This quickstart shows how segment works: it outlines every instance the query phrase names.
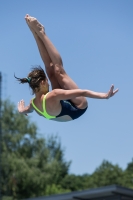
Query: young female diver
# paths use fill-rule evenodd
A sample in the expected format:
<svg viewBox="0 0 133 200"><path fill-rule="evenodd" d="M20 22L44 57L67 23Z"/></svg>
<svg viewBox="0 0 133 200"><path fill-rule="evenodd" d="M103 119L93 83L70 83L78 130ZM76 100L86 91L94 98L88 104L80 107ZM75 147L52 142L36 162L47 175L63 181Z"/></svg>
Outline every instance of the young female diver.
<svg viewBox="0 0 133 200"><path fill-rule="evenodd" d="M73 120L81 116L87 109L87 101L86 97L92 98L103 99L107 99L111 97L118 92L118 89L114 90L113 84L110 89L107 93L102 93L86 90L79 89L75 82L68 76L63 67L62 59L60 55L45 33L44 27L37 21L37 19L32 17L27 14L25 17L25 19L35 39L42 59L44 63L47 75L51 83L52 91L49 92L49 83L44 71L41 67L34 67L31 71L26 78L20 78L14 77L21 83L29 83L29 85L32 89L34 95L35 93L35 98L32 99L29 106L25 106L24 100L18 101L18 112L25 114L30 113L34 110L40 115L46 118L51 120L62 121L68 121Z"/></svg>

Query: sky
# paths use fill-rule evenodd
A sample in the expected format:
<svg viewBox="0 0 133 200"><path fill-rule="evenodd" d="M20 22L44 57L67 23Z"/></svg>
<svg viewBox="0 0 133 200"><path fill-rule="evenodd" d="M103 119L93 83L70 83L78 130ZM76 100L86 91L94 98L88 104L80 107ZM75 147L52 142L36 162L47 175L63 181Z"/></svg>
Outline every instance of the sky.
<svg viewBox="0 0 133 200"><path fill-rule="evenodd" d="M99 92L107 92L113 83L115 88L119 88L119 92L113 97L108 100L87 99L89 106L87 112L81 117L76 120L69 122L56 122L44 119L35 113L28 115L31 121L36 123L42 136L46 137L52 134L58 136L65 151L65 161L72 161L70 168L70 173L81 175L86 173L90 174L94 172L97 167L99 167L103 160L107 160L114 165L118 164L124 171L128 163L132 161L133 155L133 0L90 0L41 0L37 1L33 0L25 0L21 1L15 0L0 0L0 20L1 24L0 37L0 70L3 76L2 91L2 99L9 98L17 107L17 102L24 98L26 106L33 97L27 84L22 85L17 82L14 77L14 73L19 77L26 77L33 65L39 65L44 66L38 51L37 46L31 33L26 24L24 17L27 13L35 17L45 26L46 33L61 54L66 72L78 85L82 89L87 89Z"/></svg>

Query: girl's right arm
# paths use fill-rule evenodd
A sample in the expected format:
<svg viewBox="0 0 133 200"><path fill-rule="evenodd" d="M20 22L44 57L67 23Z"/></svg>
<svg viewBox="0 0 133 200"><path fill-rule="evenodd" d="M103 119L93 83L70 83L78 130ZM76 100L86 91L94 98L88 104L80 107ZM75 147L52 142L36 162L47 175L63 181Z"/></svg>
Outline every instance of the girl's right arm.
<svg viewBox="0 0 133 200"><path fill-rule="evenodd" d="M20 100L22 101L18 102L18 109L19 113L27 115L29 113L33 112L34 110L30 102L29 106L25 106L25 104L24 100Z"/></svg>
<svg viewBox="0 0 133 200"><path fill-rule="evenodd" d="M118 89L114 90L114 85L112 85L110 89L107 93L96 92L89 90L83 90L79 89L69 90L56 89L52 91L53 95L51 96L55 97L55 100L65 100L70 99L81 96L92 98L99 99L108 99L113 96L118 92Z"/></svg>

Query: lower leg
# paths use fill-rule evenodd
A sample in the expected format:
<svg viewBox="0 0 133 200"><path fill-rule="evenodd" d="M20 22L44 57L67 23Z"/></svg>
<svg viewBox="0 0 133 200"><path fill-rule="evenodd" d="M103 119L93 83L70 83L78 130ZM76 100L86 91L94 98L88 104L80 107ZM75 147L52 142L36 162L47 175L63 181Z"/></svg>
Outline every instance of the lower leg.
<svg viewBox="0 0 133 200"><path fill-rule="evenodd" d="M47 68L50 68L48 67L53 65L52 61L49 56L45 47L41 40L36 33L32 31L32 33L35 39L36 43L38 47L38 49L44 64L47 70Z"/></svg>
<svg viewBox="0 0 133 200"><path fill-rule="evenodd" d="M53 69L54 67L52 62L50 58L44 45L40 39L37 35L37 34L33 32L34 37L36 41L40 54L45 66L46 72L51 83L52 89L61 88L55 76L55 73Z"/></svg>
<svg viewBox="0 0 133 200"><path fill-rule="evenodd" d="M55 74L53 68L53 64L49 55L42 41L38 36L36 33L28 23L27 23L34 37L38 47L40 54L45 66L46 72L51 83L52 87L52 89L59 88L60 88L60 86L55 76Z"/></svg>
<svg viewBox="0 0 133 200"><path fill-rule="evenodd" d="M55 65L57 64L63 66L62 58L61 57L59 53L48 37L44 31L42 30L43 31L38 31L37 33L39 37L40 37L44 44L53 63Z"/></svg>

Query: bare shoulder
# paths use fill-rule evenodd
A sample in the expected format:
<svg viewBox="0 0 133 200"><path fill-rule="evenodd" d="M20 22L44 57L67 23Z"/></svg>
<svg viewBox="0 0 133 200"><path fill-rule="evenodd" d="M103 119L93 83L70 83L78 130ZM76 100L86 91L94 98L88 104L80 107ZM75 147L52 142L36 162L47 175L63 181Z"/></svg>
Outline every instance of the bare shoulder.
<svg viewBox="0 0 133 200"><path fill-rule="evenodd" d="M58 89L55 89L51 91L47 94L46 99L47 106L48 105L51 106L49 105L54 106L54 105L57 106L60 102L57 97L57 94L56 93Z"/></svg>
<svg viewBox="0 0 133 200"><path fill-rule="evenodd" d="M49 114L54 115L56 115L60 113L61 108L60 99L59 101L56 97L56 94L54 90L53 90L49 92L46 97L46 108Z"/></svg>
<svg viewBox="0 0 133 200"><path fill-rule="evenodd" d="M53 89L53 90L49 92L46 98L49 99L53 99L55 102L57 99L58 94L63 93L63 91L66 91L62 89Z"/></svg>
<svg viewBox="0 0 133 200"><path fill-rule="evenodd" d="M54 93L55 90L53 90L49 92L45 95L47 95L46 98L49 99L54 98L55 94L55 91Z"/></svg>
<svg viewBox="0 0 133 200"><path fill-rule="evenodd" d="M65 93L69 93L69 90L59 89L55 89L50 92L48 94L46 98L47 99L53 102L58 102L56 103L61 102L59 101L63 98L61 97L67 94ZM72 90L71 91L72 93Z"/></svg>

